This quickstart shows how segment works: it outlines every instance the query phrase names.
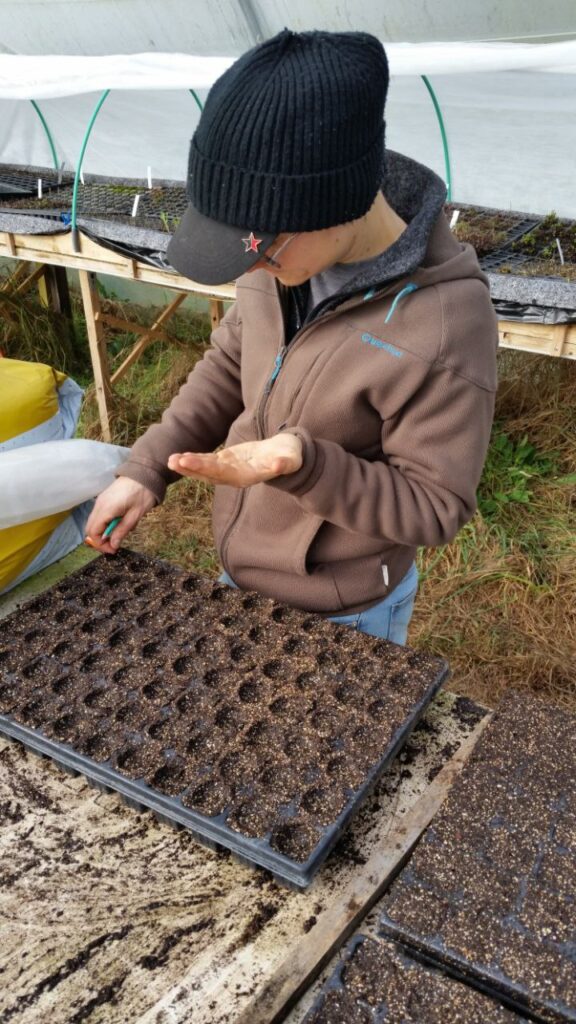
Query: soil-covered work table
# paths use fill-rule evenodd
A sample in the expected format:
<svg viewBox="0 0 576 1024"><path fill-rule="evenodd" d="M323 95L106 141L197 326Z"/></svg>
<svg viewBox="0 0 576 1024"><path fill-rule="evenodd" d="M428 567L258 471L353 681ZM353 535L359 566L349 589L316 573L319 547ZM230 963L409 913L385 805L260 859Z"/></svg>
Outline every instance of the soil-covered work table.
<svg viewBox="0 0 576 1024"><path fill-rule="evenodd" d="M0 997L0 1020L30 1024L37 1021L160 1024L189 1021L255 1024L284 1019L330 956L365 917L436 812L489 717L469 702L445 691L436 698L422 722L307 891L298 893L281 887L265 872L240 865L227 854L210 852L185 831L178 831L124 805L118 796L93 790L82 776L71 777L49 761L29 753L17 744L0 738L0 908L2 993ZM84 553L77 553L0 601L0 616L77 566Z"/></svg>

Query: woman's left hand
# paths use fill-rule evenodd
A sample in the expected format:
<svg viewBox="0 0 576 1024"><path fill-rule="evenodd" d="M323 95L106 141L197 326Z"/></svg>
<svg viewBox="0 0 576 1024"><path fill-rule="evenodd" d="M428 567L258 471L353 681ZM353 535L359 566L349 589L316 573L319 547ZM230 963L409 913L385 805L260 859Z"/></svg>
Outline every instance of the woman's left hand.
<svg viewBox="0 0 576 1024"><path fill-rule="evenodd" d="M198 479L217 484L225 484L241 488L294 472L300 469L303 460L302 443L298 436L288 433L281 433L261 441L241 443L213 453L176 453L171 455L168 461L168 468L181 475Z"/></svg>

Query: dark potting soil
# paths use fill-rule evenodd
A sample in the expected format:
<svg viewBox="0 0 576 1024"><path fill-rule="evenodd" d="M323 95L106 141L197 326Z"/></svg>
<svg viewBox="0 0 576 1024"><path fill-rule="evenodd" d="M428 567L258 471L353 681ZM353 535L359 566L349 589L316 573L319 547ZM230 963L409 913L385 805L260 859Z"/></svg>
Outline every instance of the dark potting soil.
<svg viewBox="0 0 576 1024"><path fill-rule="evenodd" d="M351 1024L356 1021L365 1024L521 1024L525 1020L487 996L433 968L423 965L406 954L394 943L357 935L350 942L343 958L326 984L316 1004L304 1019L303 1024Z"/></svg>
<svg viewBox="0 0 576 1024"><path fill-rule="evenodd" d="M389 891L382 920L382 932L513 999L517 1007L553 1023L576 1020L576 717L523 694L510 694L505 698L409 863Z"/></svg>
<svg viewBox="0 0 576 1024"><path fill-rule="evenodd" d="M236 590L126 550L113 557L101 557L4 620L0 643L0 713L136 780L211 818L226 812L226 826L250 838L268 838L271 847L295 861L304 862L382 758L396 734L446 669L440 659L369 637L254 594Z"/></svg>

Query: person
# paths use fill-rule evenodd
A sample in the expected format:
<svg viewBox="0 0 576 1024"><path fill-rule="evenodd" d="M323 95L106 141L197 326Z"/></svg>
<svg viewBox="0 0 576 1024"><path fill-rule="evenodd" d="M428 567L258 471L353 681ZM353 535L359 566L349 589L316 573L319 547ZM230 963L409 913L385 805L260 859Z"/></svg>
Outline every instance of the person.
<svg viewBox="0 0 576 1024"><path fill-rule="evenodd" d="M489 443L496 387L497 320L474 248L452 236L444 210L446 186L430 168L385 146L384 110L389 78L385 49L374 36L361 32L291 31L287 29L242 55L212 86L189 148L188 207L167 250L172 266L190 279L211 284L237 279L236 300L213 333L210 347L161 418L135 444L118 477L97 499L86 529L101 551L111 554L145 513L163 500L167 486L184 476L215 482L212 530L226 581L403 645L418 585L416 548L448 544L476 510L476 491ZM123 519L108 541L102 537L106 524L119 515Z"/></svg>

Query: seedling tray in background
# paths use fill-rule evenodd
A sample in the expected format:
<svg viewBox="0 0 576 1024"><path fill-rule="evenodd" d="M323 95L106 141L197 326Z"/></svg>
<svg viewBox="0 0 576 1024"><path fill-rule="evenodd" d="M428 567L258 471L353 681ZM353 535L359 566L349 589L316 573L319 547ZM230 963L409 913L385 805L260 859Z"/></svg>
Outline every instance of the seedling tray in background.
<svg viewBox="0 0 576 1024"><path fill-rule="evenodd" d="M91 176L79 185L77 200L77 215L82 218L119 221L137 227L145 227L170 234L174 232L188 204L184 183L153 181L151 189L146 181L131 179L118 179ZM0 212L11 212L59 219L62 214L70 214L73 196L73 182L69 175L59 184L53 172L42 172L35 175L12 168L0 167ZM51 193L40 200L37 196L37 177L42 177L43 191ZM133 217L136 195L139 200Z"/></svg>
<svg viewBox="0 0 576 1024"><path fill-rule="evenodd" d="M282 882L305 888L378 778L399 751L448 673L445 661L370 637L252 594L239 591L127 551L113 558L101 557L4 620L0 648L0 730L101 786L118 792L131 804L152 809L161 819L191 829L202 842L224 846L249 863L266 867Z"/></svg>
<svg viewBox="0 0 576 1024"><path fill-rule="evenodd" d="M416 961L395 943L356 934L349 942L340 960L302 1024L389 1024L462 1024L527 1024L526 1020L486 995L446 975L443 971Z"/></svg>
<svg viewBox="0 0 576 1024"><path fill-rule="evenodd" d="M511 694L503 701L415 853L385 899L381 928L383 934L502 998L531 1019L556 1024L576 1022L576 786L576 717L561 709L543 704L524 694Z"/></svg>
<svg viewBox="0 0 576 1024"><path fill-rule="evenodd" d="M521 220L511 229L501 245L479 259L482 269L488 271L496 269L504 264L519 265L526 262L533 257L517 252L511 248L512 244L534 229L540 223L540 219L533 219L528 218Z"/></svg>
<svg viewBox="0 0 576 1024"><path fill-rule="evenodd" d="M38 178L42 180L42 192L49 192L61 189L71 182L70 174L63 176L54 170L40 169L36 174L29 170L25 171L15 167L0 166L0 202L8 205L13 201L36 199L38 192Z"/></svg>

